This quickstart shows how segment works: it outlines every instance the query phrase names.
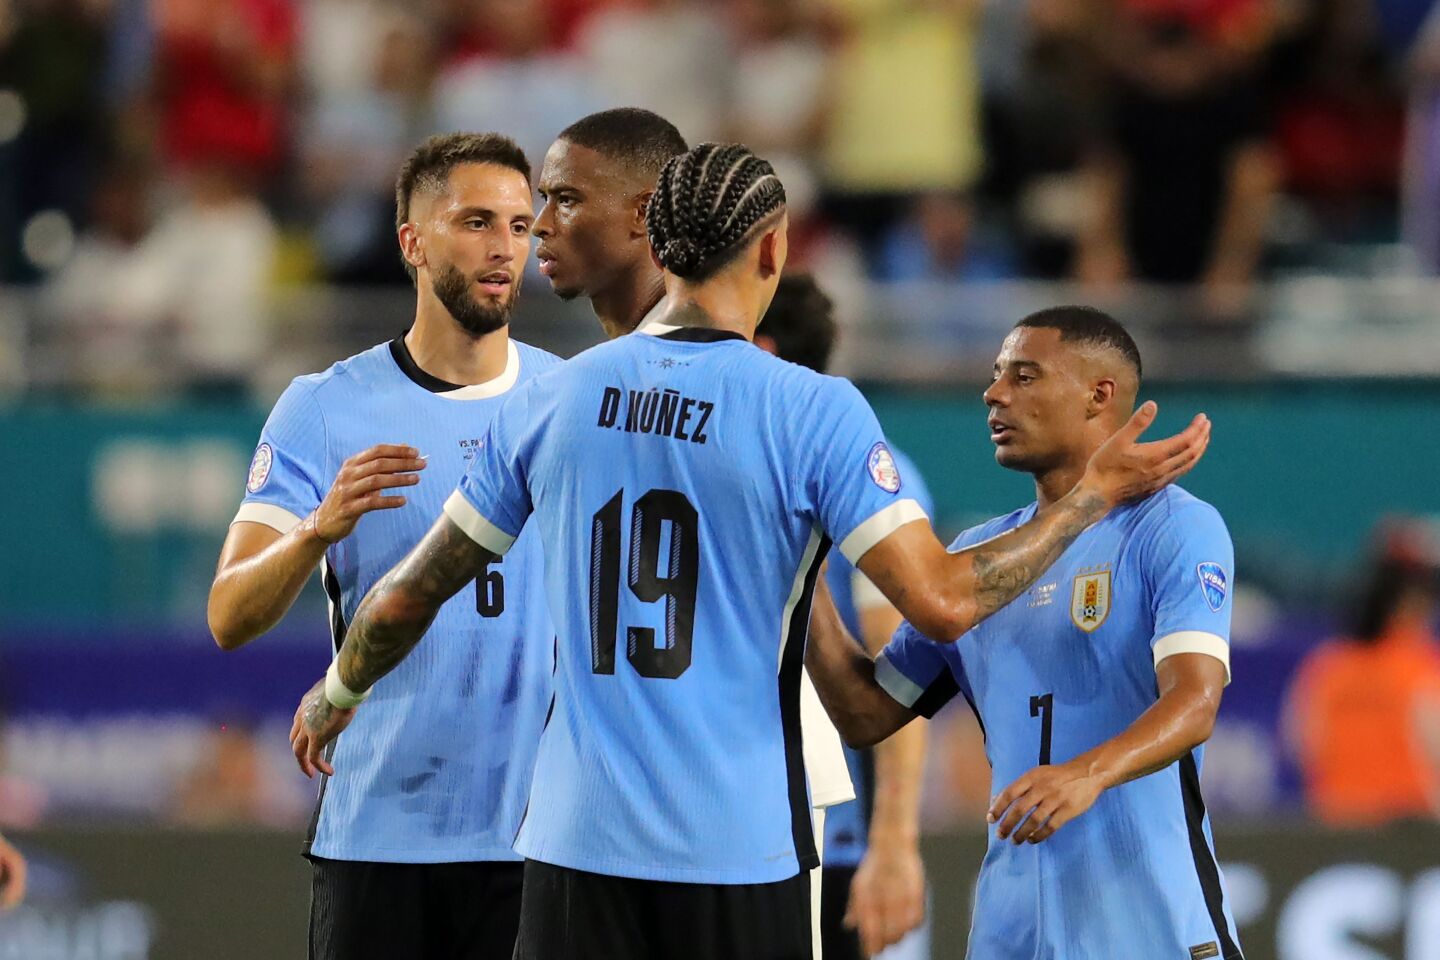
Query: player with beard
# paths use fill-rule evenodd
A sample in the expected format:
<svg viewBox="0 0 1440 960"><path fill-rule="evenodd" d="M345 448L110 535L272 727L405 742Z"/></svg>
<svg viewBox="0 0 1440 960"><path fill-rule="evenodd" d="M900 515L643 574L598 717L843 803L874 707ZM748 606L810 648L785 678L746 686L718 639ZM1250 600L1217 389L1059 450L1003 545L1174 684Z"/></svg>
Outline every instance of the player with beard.
<svg viewBox="0 0 1440 960"><path fill-rule="evenodd" d="M236 649L275 626L318 565L329 600L334 652L364 594L420 540L476 452L492 416L511 391L559 359L510 338L508 326L529 251L533 212L529 163L515 142L497 134L456 134L430 138L409 157L396 182L396 225L401 254L418 292L414 324L402 336L293 382L277 402L261 434L243 501L226 539L209 602L209 626L222 649ZM376 688L372 703L328 756L306 851L313 865L310 956L320 960L400 957L510 958L517 929L522 866L510 847L524 811L539 736L551 694L554 634L544 597L538 536L527 536L436 613L429 642Z"/></svg>
<svg viewBox="0 0 1440 960"><path fill-rule="evenodd" d="M689 149L677 128L658 114L639 108L617 108L588 115L565 129L547 151L537 187L544 202L533 231L540 242L536 257L554 292L564 300L588 298L608 339L630 333L661 306L665 292L662 272L652 256L646 226L646 210L665 162ZM840 738L807 678L801 688L802 744L818 848L823 851L827 809L855 800L856 794ZM890 923L896 939L914 925L923 911L923 884L884 898L862 896L861 902L878 904L860 916L867 929L884 925L901 912L918 917L912 924ZM820 868L812 870L812 932L818 959L823 941ZM918 797L918 784L881 783L899 795Z"/></svg>

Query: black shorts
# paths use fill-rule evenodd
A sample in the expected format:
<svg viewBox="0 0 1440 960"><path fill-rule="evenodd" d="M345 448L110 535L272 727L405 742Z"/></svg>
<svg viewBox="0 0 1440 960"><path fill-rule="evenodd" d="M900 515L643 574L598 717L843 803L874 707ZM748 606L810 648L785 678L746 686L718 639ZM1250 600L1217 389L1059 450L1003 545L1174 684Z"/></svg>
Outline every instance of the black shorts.
<svg viewBox="0 0 1440 960"><path fill-rule="evenodd" d="M313 865L309 947L309 960L511 960L519 921L523 864L507 862L473 862L430 864L404 864L329 860L310 856Z"/></svg>
<svg viewBox="0 0 1440 960"><path fill-rule="evenodd" d="M515 960L812 960L809 873L773 883L740 885L680 883L612 877L527 860L525 867L524 893Z"/></svg>
<svg viewBox="0 0 1440 960"><path fill-rule="evenodd" d="M822 871L821 892L821 926L822 954L825 960L864 960L857 931L844 925L843 920L847 911L851 886L856 873L856 867L824 867Z"/></svg>

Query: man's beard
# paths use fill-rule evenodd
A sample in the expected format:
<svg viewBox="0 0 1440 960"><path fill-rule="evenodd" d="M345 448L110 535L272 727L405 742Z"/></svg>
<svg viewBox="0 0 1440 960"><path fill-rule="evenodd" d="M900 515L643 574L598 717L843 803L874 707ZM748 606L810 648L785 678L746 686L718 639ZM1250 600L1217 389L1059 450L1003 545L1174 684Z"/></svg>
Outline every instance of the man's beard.
<svg viewBox="0 0 1440 960"><path fill-rule="evenodd" d="M432 276L432 286L437 297L460 326L473 337L479 337L496 331L509 324L520 285L520 274L514 273L509 297L499 305L492 306L481 304L470 291L471 280L453 264L448 264Z"/></svg>

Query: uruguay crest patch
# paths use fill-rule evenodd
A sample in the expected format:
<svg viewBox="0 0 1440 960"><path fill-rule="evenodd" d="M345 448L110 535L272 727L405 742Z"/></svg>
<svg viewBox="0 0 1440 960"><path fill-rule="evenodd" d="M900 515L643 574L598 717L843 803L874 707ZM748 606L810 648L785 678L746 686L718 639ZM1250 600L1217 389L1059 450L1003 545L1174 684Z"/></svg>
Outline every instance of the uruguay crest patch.
<svg viewBox="0 0 1440 960"><path fill-rule="evenodd" d="M1197 565L1197 571L1203 595L1207 604L1213 611L1218 612L1224 604L1228 590L1227 578L1224 568L1216 562L1203 562Z"/></svg>
<svg viewBox="0 0 1440 960"><path fill-rule="evenodd" d="M1088 633L1098 629L1108 616L1111 604L1111 571L1107 569L1089 573L1081 573L1074 578L1072 592L1071 615L1072 621L1080 629Z"/></svg>

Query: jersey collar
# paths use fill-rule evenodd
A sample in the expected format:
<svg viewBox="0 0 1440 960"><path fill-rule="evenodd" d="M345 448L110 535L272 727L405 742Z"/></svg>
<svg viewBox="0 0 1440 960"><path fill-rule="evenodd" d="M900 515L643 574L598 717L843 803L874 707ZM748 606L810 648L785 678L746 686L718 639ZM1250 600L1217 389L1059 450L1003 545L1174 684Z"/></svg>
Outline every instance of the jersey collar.
<svg viewBox="0 0 1440 960"><path fill-rule="evenodd" d="M709 343L730 340L745 340L746 338L736 332L697 327L683 327L662 323L658 319L664 312L667 300L662 298L646 315L637 327L636 332L672 341L699 343Z"/></svg>
<svg viewBox="0 0 1440 960"><path fill-rule="evenodd" d="M520 358L514 341L507 341L507 359L505 368L499 376L479 384L467 385L454 384L436 377L423 370L415 361L402 335L389 343L391 355L402 372L413 382L439 397L454 400L470 400L491 398L501 395L513 387L518 380L520 369Z"/></svg>

